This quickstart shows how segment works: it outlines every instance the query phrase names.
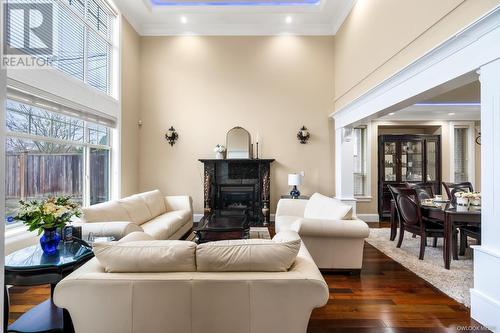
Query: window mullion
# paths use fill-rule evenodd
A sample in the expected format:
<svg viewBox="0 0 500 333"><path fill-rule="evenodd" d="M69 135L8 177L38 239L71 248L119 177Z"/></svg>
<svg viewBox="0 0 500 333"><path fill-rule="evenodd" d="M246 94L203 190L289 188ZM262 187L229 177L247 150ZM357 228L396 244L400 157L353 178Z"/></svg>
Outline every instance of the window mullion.
<svg viewBox="0 0 500 333"><path fill-rule="evenodd" d="M88 144L88 122L84 121L84 166L83 170L84 174L83 199L83 204L85 207L90 205L90 148Z"/></svg>

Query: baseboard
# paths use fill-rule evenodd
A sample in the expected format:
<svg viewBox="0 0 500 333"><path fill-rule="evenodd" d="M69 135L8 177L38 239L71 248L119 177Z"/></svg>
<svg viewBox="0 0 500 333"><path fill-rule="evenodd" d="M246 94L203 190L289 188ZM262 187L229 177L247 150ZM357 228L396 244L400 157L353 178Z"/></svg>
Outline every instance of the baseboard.
<svg viewBox="0 0 500 333"><path fill-rule="evenodd" d="M471 317L482 325L489 330L493 332L500 332L500 319L498 315L500 312L500 303L497 302L481 292L481 291L475 289L471 289ZM482 330L479 327L478 330Z"/></svg>
<svg viewBox="0 0 500 333"><path fill-rule="evenodd" d="M493 332L500 332L500 298L500 291L498 287L498 281L500 281L500 250L483 245L479 246L473 246L474 254L474 287L471 291L471 317Z"/></svg>
<svg viewBox="0 0 500 333"><path fill-rule="evenodd" d="M379 215L377 214L357 214L357 217L366 222L367 223L379 223Z"/></svg>

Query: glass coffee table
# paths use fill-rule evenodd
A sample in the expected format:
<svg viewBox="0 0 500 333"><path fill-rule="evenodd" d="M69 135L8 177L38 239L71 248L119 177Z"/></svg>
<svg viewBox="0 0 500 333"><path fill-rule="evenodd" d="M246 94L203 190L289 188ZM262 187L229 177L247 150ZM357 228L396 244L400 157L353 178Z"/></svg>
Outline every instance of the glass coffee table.
<svg viewBox="0 0 500 333"><path fill-rule="evenodd" d="M18 250L5 257L4 315L4 331L13 332L64 332L71 331L69 316L66 311L55 306L51 298L33 308L24 314L8 327L9 302L7 285L22 286L31 286L47 284L51 284L51 297L57 283L94 256L91 248L76 242L61 242L55 255L48 256L44 254L39 244Z"/></svg>
<svg viewBox="0 0 500 333"><path fill-rule="evenodd" d="M198 226L194 228L195 238L195 242L199 244L212 241L239 239L248 239L249 235L250 225L248 217L246 214L239 214L223 212L218 211L204 216L202 218L198 224Z"/></svg>

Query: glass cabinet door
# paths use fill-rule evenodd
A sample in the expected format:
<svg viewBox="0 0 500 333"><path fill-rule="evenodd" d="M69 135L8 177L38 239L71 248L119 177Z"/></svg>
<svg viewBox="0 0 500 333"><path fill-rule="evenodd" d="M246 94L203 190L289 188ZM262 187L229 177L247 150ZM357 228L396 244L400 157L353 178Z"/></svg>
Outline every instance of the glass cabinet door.
<svg viewBox="0 0 500 333"><path fill-rule="evenodd" d="M426 146L427 144L427 158L426 171L427 169L426 181L431 182L436 181L437 179L437 142L433 141L427 141Z"/></svg>
<svg viewBox="0 0 500 333"><path fill-rule="evenodd" d="M397 175L397 151L395 142L385 142L384 145L384 181L396 181Z"/></svg>
<svg viewBox="0 0 500 333"><path fill-rule="evenodd" d="M402 142L401 151L401 181L406 182L419 182L423 181L423 143L420 141L408 141Z"/></svg>

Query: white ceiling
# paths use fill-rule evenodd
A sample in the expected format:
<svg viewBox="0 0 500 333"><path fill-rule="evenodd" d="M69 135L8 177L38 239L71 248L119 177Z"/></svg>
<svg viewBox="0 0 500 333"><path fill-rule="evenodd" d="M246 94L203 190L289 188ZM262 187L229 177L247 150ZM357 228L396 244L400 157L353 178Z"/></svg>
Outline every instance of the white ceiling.
<svg viewBox="0 0 500 333"><path fill-rule="evenodd" d="M202 1L186 0L114 0L115 5L140 35L150 36L173 35L227 35L231 36L246 35L277 35L284 34L307 35L334 35L337 31L351 10L355 0L206 0Z"/></svg>
<svg viewBox="0 0 500 333"><path fill-rule="evenodd" d="M398 111L397 112L393 112L377 119L379 120L390 121L440 121L444 120L449 121L473 121L480 120L480 103L424 103L420 104L416 104Z"/></svg>

